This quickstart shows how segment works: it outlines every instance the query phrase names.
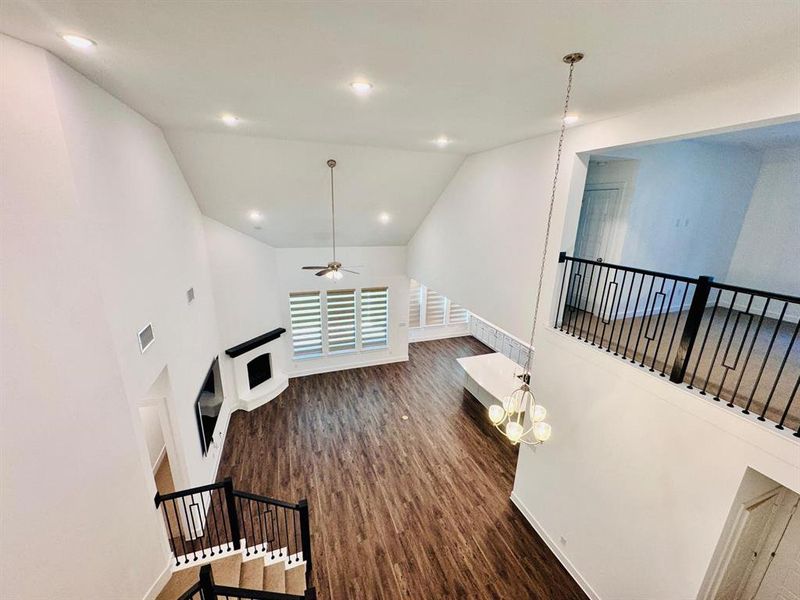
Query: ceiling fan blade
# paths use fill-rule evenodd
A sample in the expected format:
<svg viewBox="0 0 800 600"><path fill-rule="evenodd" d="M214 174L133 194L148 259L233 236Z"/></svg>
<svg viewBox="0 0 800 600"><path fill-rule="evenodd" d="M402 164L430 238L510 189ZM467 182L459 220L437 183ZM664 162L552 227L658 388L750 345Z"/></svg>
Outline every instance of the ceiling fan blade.
<svg viewBox="0 0 800 600"><path fill-rule="evenodd" d="M325 266L304 266L300 268L303 270L315 270L326 269L329 267Z"/></svg>
<svg viewBox="0 0 800 600"><path fill-rule="evenodd" d="M317 276L323 276L327 274L327 273L331 271L331 269L325 268L324 269L320 271L315 274Z"/></svg>
<svg viewBox="0 0 800 600"><path fill-rule="evenodd" d="M359 272L343 268L341 268L338 270L345 272L353 274L360 274Z"/></svg>

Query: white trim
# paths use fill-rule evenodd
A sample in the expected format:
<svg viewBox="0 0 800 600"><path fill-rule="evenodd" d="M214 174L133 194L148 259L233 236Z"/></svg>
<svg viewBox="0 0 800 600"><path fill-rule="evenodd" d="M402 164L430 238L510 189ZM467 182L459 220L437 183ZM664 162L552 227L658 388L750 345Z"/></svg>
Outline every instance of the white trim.
<svg viewBox="0 0 800 600"><path fill-rule="evenodd" d="M166 442L160 451L158 456L152 467L152 471L154 476L155 476L163 461L165 457L167 452L166 447ZM163 430L162 435L163 437Z"/></svg>
<svg viewBox="0 0 800 600"><path fill-rule="evenodd" d="M510 497L512 502L546 544L556 557L591 600L601 600L600 595L595 591L561 549L522 502L513 490Z"/></svg>
<svg viewBox="0 0 800 600"><path fill-rule="evenodd" d="M226 440L228 427L230 422L231 414L235 409L232 401L226 416L224 427L221 427L219 431L221 440L215 459L214 458L215 463L213 471L213 477L210 482L217 481L218 471ZM215 443L213 436L212 438L212 443ZM225 399L223 399L223 407L225 403Z"/></svg>
<svg viewBox="0 0 800 600"><path fill-rule="evenodd" d="M142 600L155 600L160 592L162 591L169 581L173 573L172 568L174 559L170 556L164 569L144 595Z"/></svg>
<svg viewBox="0 0 800 600"><path fill-rule="evenodd" d="M352 363L338 364L327 364L294 371L289 375L289 379L316 374L339 371L399 362L404 362L409 360L408 354L397 357L380 357L368 360L360 361Z"/></svg>
<svg viewBox="0 0 800 600"><path fill-rule="evenodd" d="M409 343L412 343L442 339L471 336L466 323L464 323L465 326L463 330L449 331L442 331L443 328L453 327L455 325L436 326L416 328L409 329Z"/></svg>

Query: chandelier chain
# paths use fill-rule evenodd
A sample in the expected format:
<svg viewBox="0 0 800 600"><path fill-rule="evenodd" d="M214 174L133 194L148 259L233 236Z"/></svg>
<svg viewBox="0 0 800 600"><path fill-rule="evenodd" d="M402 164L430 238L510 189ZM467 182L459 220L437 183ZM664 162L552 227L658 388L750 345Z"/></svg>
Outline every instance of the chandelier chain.
<svg viewBox="0 0 800 600"><path fill-rule="evenodd" d="M553 214L564 139L566 126L566 121L571 93L575 61L570 61L569 66L569 73L562 116L555 166L544 239L544 245L537 287L537 292L530 338L530 342L528 346L525 367L525 373L530 375L530 370L533 346L540 305L543 282L547 258L550 234Z"/></svg>

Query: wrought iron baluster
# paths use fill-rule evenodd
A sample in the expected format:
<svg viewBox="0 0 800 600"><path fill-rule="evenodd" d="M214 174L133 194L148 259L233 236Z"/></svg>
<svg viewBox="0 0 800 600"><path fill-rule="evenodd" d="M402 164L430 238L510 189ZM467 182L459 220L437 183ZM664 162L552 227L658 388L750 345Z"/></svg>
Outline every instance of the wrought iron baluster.
<svg viewBox="0 0 800 600"><path fill-rule="evenodd" d="M770 404L780 379L793 346L798 334L798 330L800 329L800 319L794 329L793 334L788 346L773 384L760 417L760 420L763 420Z"/></svg>

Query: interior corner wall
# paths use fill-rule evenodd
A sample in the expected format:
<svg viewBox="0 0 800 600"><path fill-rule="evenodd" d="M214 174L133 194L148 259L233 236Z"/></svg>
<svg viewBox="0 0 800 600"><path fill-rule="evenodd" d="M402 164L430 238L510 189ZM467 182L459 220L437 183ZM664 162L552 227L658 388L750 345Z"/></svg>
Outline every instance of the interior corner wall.
<svg viewBox="0 0 800 600"><path fill-rule="evenodd" d="M170 388L167 402L176 456L169 456L177 489L206 484L214 478L230 402L226 402L215 435L216 443L205 457L202 452L194 403L212 361L221 351L202 215L159 128L52 55L45 52L48 70L83 218L85 241L94 259L107 319L127 396L132 406L142 401L161 372L168 368ZM136 333L151 322L156 340L143 354L140 350ZM194 288L195 299L188 303L187 289ZM223 380L226 398L232 385Z"/></svg>
<svg viewBox="0 0 800 600"><path fill-rule="evenodd" d="M791 295L800 296L800 278L796 264L786 259L800 256L800 146L767 149L764 153L753 193L735 248L725 281L732 284Z"/></svg>
<svg viewBox="0 0 800 600"><path fill-rule="evenodd" d="M0 34L0 127L3 131L0 146L0 247L2 254L2 297L0 454L2 458L0 574L5 598L143 598L154 581L169 567L160 518L146 484L148 465L142 465L143 449L135 427L105 310L94 251L86 242L82 194L74 182L69 150L62 129L59 100L51 84L50 57L40 49Z"/></svg>
<svg viewBox="0 0 800 600"><path fill-rule="evenodd" d="M626 233L620 260L621 264L693 277L709 275L720 281L725 280L758 174L761 161L761 152L743 147L689 140L645 145L606 153L611 156L637 160L638 166L635 185L626 217Z"/></svg>
<svg viewBox="0 0 800 600"><path fill-rule="evenodd" d="M337 247L337 258L346 268L351 267L358 271L359 275L347 274L339 281L332 281L324 277L316 277L313 271L301 270L301 266L325 264L330 260L330 248L277 248L276 253L280 285L278 299L284 325L288 335L284 336L286 371L290 377L295 377L324 372L408 360L408 318L409 280L406 274L406 247L383 247ZM388 286L389 302L389 342L387 348L337 354L310 359L293 360L292 355L289 306L288 300L290 292L343 289L355 289Z"/></svg>
<svg viewBox="0 0 800 600"><path fill-rule="evenodd" d="M696 598L744 472L749 466L794 490L800 489L800 457L795 440L584 344L547 327L552 318L560 273L556 258L560 250L572 252L586 173L588 154L654 140L666 141L751 124L796 119L800 109L800 84L796 70L782 64L760 78L687 96L620 117L572 128L567 133L545 275L533 380L554 430L551 442L537 449L521 447L513 492L514 500L592 597L607 600L671 600ZM557 135L550 134L468 157L411 240L408 251L408 273L470 310L525 340L535 299L536 267L541 255Z"/></svg>

